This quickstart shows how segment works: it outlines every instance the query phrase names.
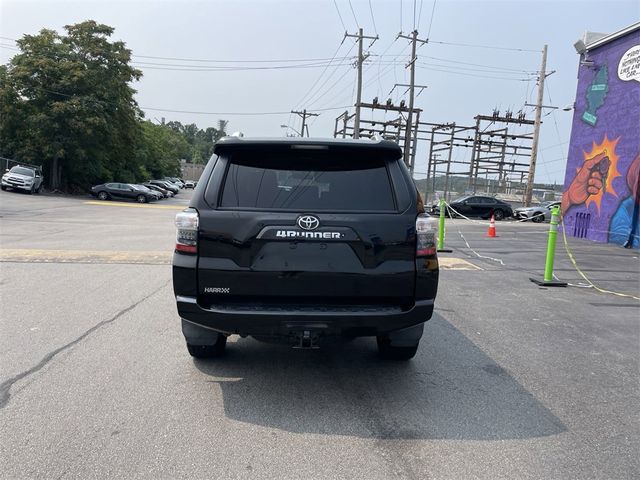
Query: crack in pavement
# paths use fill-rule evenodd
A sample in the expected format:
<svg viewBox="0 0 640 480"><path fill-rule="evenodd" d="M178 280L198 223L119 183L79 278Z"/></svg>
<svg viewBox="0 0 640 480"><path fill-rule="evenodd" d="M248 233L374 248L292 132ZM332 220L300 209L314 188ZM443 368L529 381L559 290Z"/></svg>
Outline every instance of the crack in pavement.
<svg viewBox="0 0 640 480"><path fill-rule="evenodd" d="M120 311L112 317L102 321L92 327L75 339L45 355L40 362L31 368L16 375L0 384L0 409L3 409L9 402L11 395L10 391L12 386L18 381L39 371L51 361L55 356L64 351L77 344L99 329L113 322L127 313L163 289L172 282L169 280L161 286L144 297L126 308Z"/></svg>

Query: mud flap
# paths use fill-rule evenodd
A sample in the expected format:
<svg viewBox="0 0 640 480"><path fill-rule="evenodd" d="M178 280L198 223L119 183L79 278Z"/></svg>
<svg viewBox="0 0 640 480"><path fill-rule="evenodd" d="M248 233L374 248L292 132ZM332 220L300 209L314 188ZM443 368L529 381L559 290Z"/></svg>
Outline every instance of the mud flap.
<svg viewBox="0 0 640 480"><path fill-rule="evenodd" d="M390 332L386 335L389 340L390 347L412 347L418 344L423 334L424 322L410 327Z"/></svg>
<svg viewBox="0 0 640 480"><path fill-rule="evenodd" d="M221 334L213 330L199 326L186 320L182 319L182 331L187 343L193 345L198 346L215 345Z"/></svg>

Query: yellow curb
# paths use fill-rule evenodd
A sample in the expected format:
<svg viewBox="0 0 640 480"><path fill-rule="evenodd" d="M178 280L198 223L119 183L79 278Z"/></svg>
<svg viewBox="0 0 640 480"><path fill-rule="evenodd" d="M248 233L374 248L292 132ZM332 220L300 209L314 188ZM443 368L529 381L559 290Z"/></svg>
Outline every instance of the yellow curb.
<svg viewBox="0 0 640 480"><path fill-rule="evenodd" d="M0 262L41 263L125 263L166 265L171 264L172 256L173 251L98 251L76 250L54 250L32 249L0 249Z"/></svg>
<svg viewBox="0 0 640 480"><path fill-rule="evenodd" d="M121 202L105 201L87 201L83 204L93 205L110 206L123 207L136 208L159 209L184 210L183 209L187 208L187 205L161 205L141 204Z"/></svg>

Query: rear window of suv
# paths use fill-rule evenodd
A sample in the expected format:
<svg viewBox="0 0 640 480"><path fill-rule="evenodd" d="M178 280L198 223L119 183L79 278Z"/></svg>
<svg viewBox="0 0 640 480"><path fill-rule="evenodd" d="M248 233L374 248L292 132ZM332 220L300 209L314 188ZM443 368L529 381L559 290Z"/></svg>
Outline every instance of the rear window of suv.
<svg viewBox="0 0 640 480"><path fill-rule="evenodd" d="M310 211L327 210L352 211L394 211L396 207L391 182L384 159L310 158L241 158L235 157L230 160L224 182L220 199L220 207L225 208Z"/></svg>

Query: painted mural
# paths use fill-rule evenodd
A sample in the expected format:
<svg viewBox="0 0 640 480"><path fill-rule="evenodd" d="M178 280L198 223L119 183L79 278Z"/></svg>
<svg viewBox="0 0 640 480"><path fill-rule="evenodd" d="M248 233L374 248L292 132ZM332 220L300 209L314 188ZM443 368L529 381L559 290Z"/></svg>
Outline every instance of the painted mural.
<svg viewBox="0 0 640 480"><path fill-rule="evenodd" d="M610 242L634 248L640 248L640 29L588 52L588 61L580 65L574 115L564 188L562 207L566 234L601 242Z"/></svg>

